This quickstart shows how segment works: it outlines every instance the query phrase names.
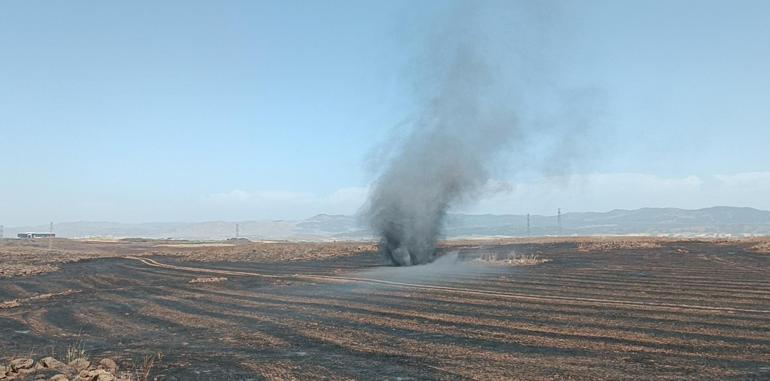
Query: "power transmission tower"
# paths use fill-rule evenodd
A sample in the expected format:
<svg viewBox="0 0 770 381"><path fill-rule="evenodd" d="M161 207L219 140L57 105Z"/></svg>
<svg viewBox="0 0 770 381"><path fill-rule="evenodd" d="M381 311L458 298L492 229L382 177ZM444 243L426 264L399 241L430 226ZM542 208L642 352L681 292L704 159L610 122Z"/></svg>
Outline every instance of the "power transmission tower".
<svg viewBox="0 0 770 381"><path fill-rule="evenodd" d="M239 237L239 224L236 223L235 226L235 238L238 239Z"/></svg>
<svg viewBox="0 0 770 381"><path fill-rule="evenodd" d="M3 239L4 237L4 225L0 225L0 239Z"/></svg>
<svg viewBox="0 0 770 381"><path fill-rule="evenodd" d="M562 223L561 210L562 209L558 208L557 213L557 219L558 231L559 235L562 235Z"/></svg>

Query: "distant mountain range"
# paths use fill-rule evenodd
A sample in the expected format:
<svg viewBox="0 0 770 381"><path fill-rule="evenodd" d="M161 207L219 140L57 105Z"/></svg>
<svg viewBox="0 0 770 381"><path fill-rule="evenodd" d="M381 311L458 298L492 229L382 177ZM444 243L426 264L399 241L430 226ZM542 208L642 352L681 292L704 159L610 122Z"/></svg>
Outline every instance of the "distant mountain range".
<svg viewBox="0 0 770 381"><path fill-rule="evenodd" d="M714 207L692 210L672 208L645 208L633 210L615 210L608 212L593 212L565 213L560 216L531 215L527 229L527 215L484 215L450 214L445 221L444 231L447 238L503 236L507 237L569 235L633 235L698 236L739 236L770 235L770 212L751 208L727 207ZM136 237L140 238L206 240L220 240L234 237L236 222L217 221L193 223L140 223L134 224L107 222L69 222L56 224L54 230L58 237L77 238L95 237L116 238ZM369 240L373 236L355 216L321 214L305 220L253 221L238 221L240 237L255 240ZM48 225L5 228L5 237L13 237L22 232L48 232Z"/></svg>

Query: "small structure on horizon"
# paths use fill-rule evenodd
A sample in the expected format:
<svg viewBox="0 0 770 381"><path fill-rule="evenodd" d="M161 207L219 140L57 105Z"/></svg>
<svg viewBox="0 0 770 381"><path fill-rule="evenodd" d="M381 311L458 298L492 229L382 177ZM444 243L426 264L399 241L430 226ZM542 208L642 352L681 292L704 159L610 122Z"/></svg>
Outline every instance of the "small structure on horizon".
<svg viewBox="0 0 770 381"><path fill-rule="evenodd" d="M21 239L28 239L47 238L55 238L55 233L39 233L29 232L27 233L19 233L18 232L17 237Z"/></svg>

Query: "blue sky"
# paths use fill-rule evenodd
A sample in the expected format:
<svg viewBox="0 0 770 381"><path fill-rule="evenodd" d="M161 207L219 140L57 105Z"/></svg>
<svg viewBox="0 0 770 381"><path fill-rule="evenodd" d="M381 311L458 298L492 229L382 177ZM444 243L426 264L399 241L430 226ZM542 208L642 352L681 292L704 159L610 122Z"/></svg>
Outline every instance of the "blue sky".
<svg viewBox="0 0 770 381"><path fill-rule="evenodd" d="M0 2L0 223L8 226L72 220L181 221L299 218L319 213L354 213L365 199L367 187L375 178L366 161L412 110L412 97L405 71L440 16L456 5L446 1L314 1L183 1L24 1ZM456 207L458 211L500 213L549 213L557 207L575 211L651 206L700 207L728 204L770 209L770 22L770 3L763 1L564 1L556 1L553 9L563 39L555 65L565 83L592 87L600 96L602 113L594 119L590 146L584 147L568 177L519 172L514 162L494 170L494 184L505 184L481 202Z"/></svg>

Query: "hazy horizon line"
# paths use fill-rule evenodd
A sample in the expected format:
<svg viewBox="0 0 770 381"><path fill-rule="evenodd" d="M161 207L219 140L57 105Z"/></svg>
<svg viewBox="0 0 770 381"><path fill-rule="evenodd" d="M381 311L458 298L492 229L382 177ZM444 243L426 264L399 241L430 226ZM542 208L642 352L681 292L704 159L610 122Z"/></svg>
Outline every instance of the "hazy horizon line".
<svg viewBox="0 0 770 381"><path fill-rule="evenodd" d="M116 220L67 220L59 222L53 221L35 224L9 225L0 224L2 226L7 229L15 229L27 227L49 226L52 222L54 226L62 224L85 223L106 223L128 225L157 224L192 224L225 223L233 224L244 223L268 223L291 222L306 221L321 216L359 217L355 214L318 213L307 217L300 218L262 219L248 219L232 220L220 219L189 221L153 221L127 222ZM699 208L686 208L671 206L666 206L660 207L654 206L635 208L615 208L607 210L587 210L569 211L562 208L557 208L555 214L528 214L532 217L537 217L554 218L558 216L561 209L561 215L593 213L605 214L617 211L635 211L653 209L669 209L687 211L697 211L720 208L741 209L749 209L762 212L770 212L770 210L749 206L723 205L716 205L712 206ZM453 212L448 215L481 216L518 216L523 217L529 215L526 213L473 213Z"/></svg>

